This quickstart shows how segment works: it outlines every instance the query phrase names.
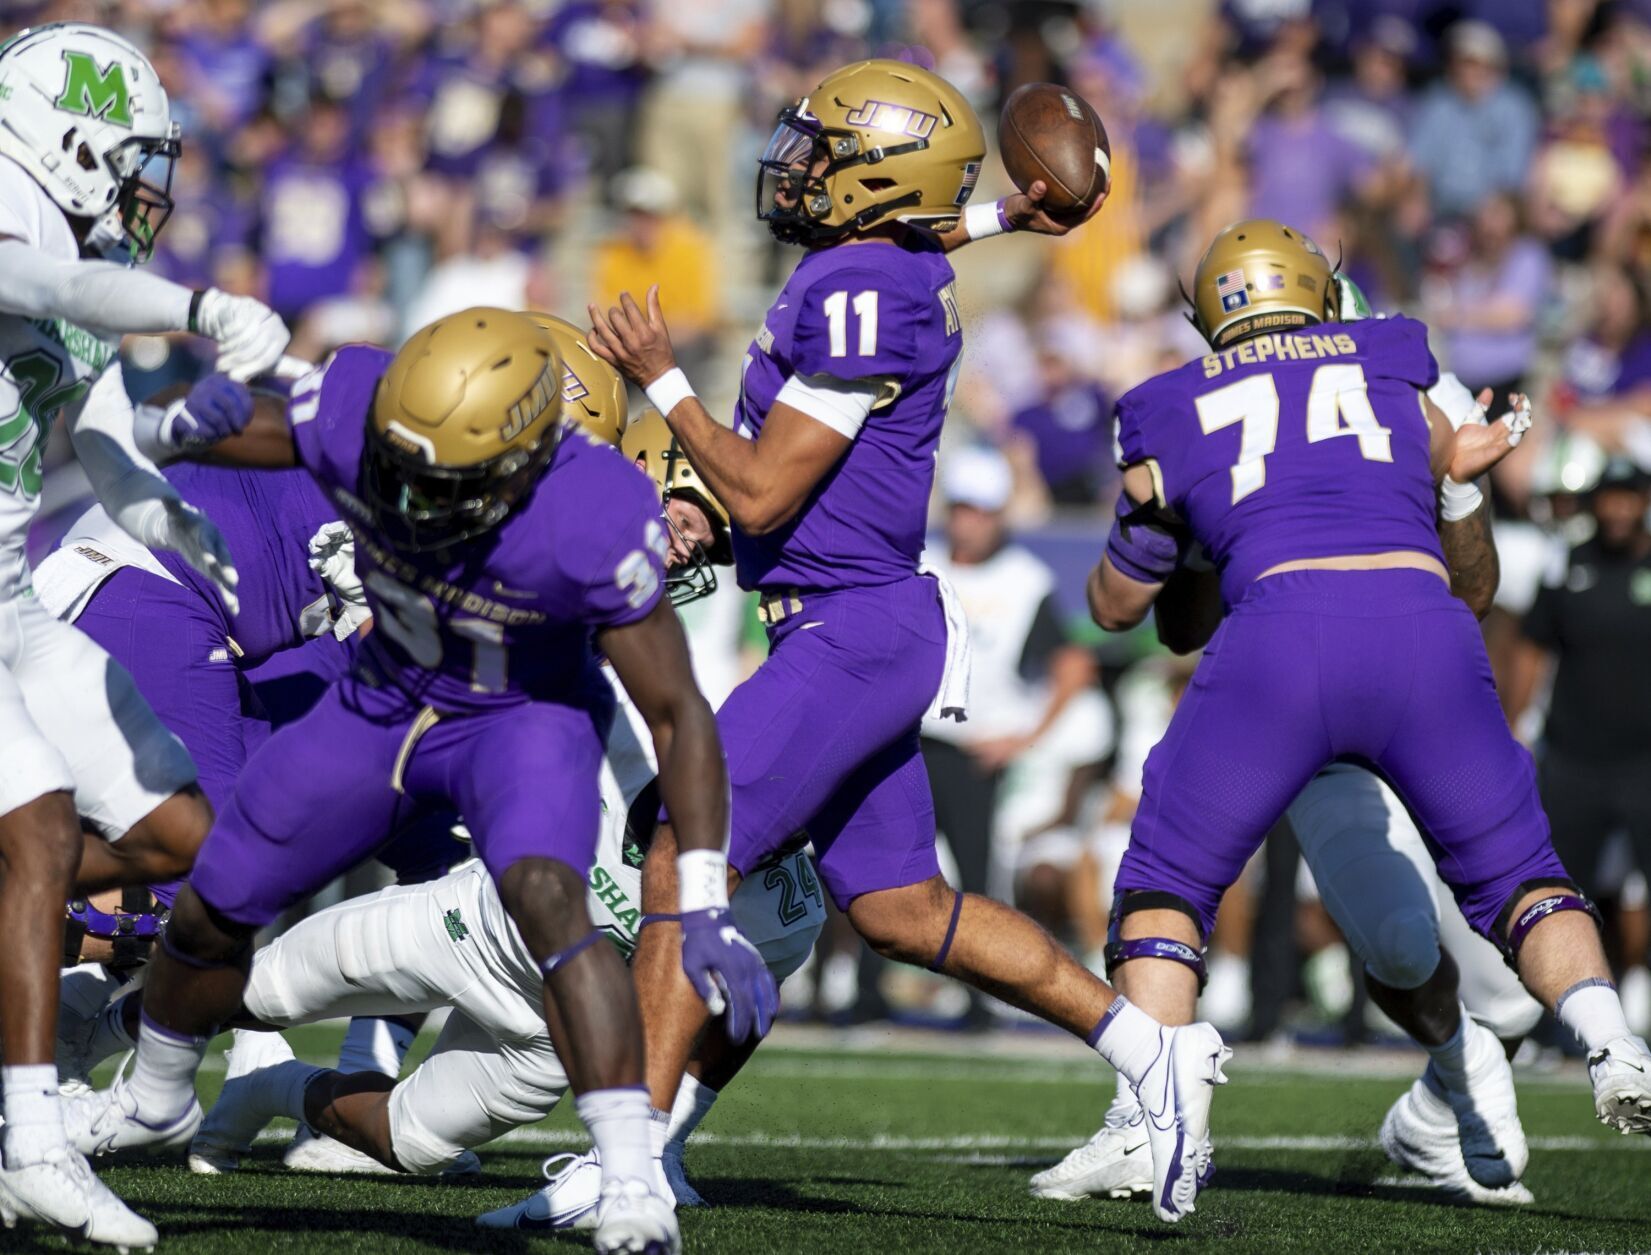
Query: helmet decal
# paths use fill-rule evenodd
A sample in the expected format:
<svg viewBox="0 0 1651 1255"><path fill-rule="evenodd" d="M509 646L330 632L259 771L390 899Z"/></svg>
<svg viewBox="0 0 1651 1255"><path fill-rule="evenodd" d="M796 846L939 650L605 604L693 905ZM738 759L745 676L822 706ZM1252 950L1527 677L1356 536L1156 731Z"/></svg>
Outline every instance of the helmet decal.
<svg viewBox="0 0 1651 1255"><path fill-rule="evenodd" d="M63 90L55 102L57 109L129 128L133 125L129 92L124 68L119 61L113 61L105 68L99 68L94 57L88 52L65 49L61 55L67 67Z"/></svg>

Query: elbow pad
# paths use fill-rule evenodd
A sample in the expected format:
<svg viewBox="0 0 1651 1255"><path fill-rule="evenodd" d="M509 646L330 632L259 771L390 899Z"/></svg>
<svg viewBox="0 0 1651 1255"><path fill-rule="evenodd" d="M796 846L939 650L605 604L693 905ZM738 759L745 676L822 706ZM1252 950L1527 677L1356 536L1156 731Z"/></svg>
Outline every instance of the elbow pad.
<svg viewBox="0 0 1651 1255"><path fill-rule="evenodd" d="M1127 496L1120 494L1115 520L1107 541L1106 552L1114 567L1127 577L1141 583L1163 583L1174 571L1178 565L1179 543L1168 527L1159 522L1131 521L1131 516L1141 512Z"/></svg>

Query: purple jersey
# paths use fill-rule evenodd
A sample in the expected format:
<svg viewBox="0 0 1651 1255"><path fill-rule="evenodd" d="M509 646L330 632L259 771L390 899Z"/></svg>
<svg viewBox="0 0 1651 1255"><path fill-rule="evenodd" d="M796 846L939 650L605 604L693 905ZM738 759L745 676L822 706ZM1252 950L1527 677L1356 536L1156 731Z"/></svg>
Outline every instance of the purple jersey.
<svg viewBox="0 0 1651 1255"><path fill-rule="evenodd" d="M537 699L568 700L582 695L592 655L591 629L633 623L651 612L662 594L666 544L658 495L651 481L618 452L570 426L533 492L492 535L462 546L460 561L441 554L400 555L378 535L358 492L367 418L378 382L393 361L390 351L352 344L293 389L292 434L299 459L332 498L356 535L356 563L375 622L363 652L366 667L415 700L443 712L477 712Z"/></svg>
<svg viewBox="0 0 1651 1255"><path fill-rule="evenodd" d="M1419 395L1439 378L1423 324L1395 317L1258 337L1160 375L1127 393L1117 405L1120 460L1125 466L1155 460L1165 502L1190 525L1221 573L1222 592L1230 606L1264 570L1295 559L1406 550L1442 557L1435 526L1436 492L1429 459L1429 429Z"/></svg>
<svg viewBox="0 0 1651 1255"><path fill-rule="evenodd" d="M952 268L933 239L914 232L903 245L881 241L841 245L810 252L799 262L747 354L735 430L754 439L783 385L793 377L829 376L841 380L884 379L892 396L872 412L842 460L817 485L795 518L769 535L748 536L734 529L734 548L741 588L787 587L820 590L887 584L915 574L924 543L926 513L935 471L936 452L962 342Z"/></svg>
<svg viewBox="0 0 1651 1255"><path fill-rule="evenodd" d="M249 667L330 629L329 593L322 580L308 565L311 542L326 523L337 521L338 513L305 472L236 469L184 462L167 467L164 473L183 499L210 517L226 538L240 573L238 614L229 619L216 588L173 551L155 550L155 557L176 579L225 614L225 626L240 651L241 665Z"/></svg>

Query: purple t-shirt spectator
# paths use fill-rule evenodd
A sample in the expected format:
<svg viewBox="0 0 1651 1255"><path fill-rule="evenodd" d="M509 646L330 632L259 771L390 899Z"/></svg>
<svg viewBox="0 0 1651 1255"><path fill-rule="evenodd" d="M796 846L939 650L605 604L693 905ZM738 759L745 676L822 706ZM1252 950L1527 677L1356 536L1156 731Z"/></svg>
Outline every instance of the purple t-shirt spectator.
<svg viewBox="0 0 1651 1255"><path fill-rule="evenodd" d="M644 17L637 3L614 4L585 0L575 0L559 9L546 28L544 43L556 51L568 69L562 87L574 109L581 112L598 107L627 106L638 96L646 80L646 70L642 62L640 44Z"/></svg>
<svg viewBox="0 0 1651 1255"><path fill-rule="evenodd" d="M1651 331L1641 331L1620 351L1611 350L1588 338L1579 339L1568 347L1563 356L1562 375L1565 382L1581 400L1590 401L1622 396L1651 383Z"/></svg>
<svg viewBox="0 0 1651 1255"><path fill-rule="evenodd" d="M1251 198L1250 215L1298 224L1305 230L1313 231L1330 218L1370 166L1366 152L1337 132L1317 110L1292 120L1267 114L1256 120L1250 134Z"/></svg>
<svg viewBox="0 0 1651 1255"><path fill-rule="evenodd" d="M187 74L184 94L200 101L210 99L215 107L207 111L212 118L214 129L235 127L246 121L262 103L266 78L271 68L271 54L256 39L243 31L226 37L203 31L190 31L181 36L178 50Z"/></svg>
<svg viewBox="0 0 1651 1255"><path fill-rule="evenodd" d="M177 206L157 240L154 264L161 274L185 286L201 288L213 285L217 258L226 252L249 247L256 219L251 207L216 180L208 185L177 189Z"/></svg>
<svg viewBox="0 0 1651 1255"><path fill-rule="evenodd" d="M368 167L349 161L319 164L294 155L278 159L268 167L264 186L262 248L269 270L269 303L284 316L296 315L315 301L349 292L355 271L373 243L363 215L363 197L373 179Z"/></svg>
<svg viewBox="0 0 1651 1255"><path fill-rule="evenodd" d="M1526 302L1530 312L1525 325L1511 330L1448 329L1443 332L1451 369L1472 389L1524 377L1535 357L1537 317L1550 286L1551 266L1549 255L1540 243L1527 238L1515 241L1495 270L1468 264L1451 284L1453 305L1471 310L1493 300L1514 297Z"/></svg>
<svg viewBox="0 0 1651 1255"><path fill-rule="evenodd" d="M1112 402L1099 386L1088 382L1076 382L1057 391L1045 400L1014 413L1011 426L1033 440L1038 470L1057 503L1094 505L1112 468L1111 446Z"/></svg>

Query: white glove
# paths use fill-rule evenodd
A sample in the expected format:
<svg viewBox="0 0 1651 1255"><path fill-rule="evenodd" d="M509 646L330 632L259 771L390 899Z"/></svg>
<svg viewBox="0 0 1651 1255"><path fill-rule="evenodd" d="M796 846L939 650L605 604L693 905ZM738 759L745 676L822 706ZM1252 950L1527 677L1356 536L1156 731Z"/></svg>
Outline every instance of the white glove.
<svg viewBox="0 0 1651 1255"><path fill-rule="evenodd" d="M341 607L334 617L332 629L336 639L344 640L355 633L371 616L365 597L361 581L354 568L353 534L347 525L337 521L324 524L310 540L308 562L309 568L319 576L341 603Z"/></svg>
<svg viewBox="0 0 1651 1255"><path fill-rule="evenodd" d="M164 501L165 516L159 546L175 552L197 571L215 585L231 617L238 614L239 604L235 591L239 577L224 537L206 515L179 499Z"/></svg>
<svg viewBox="0 0 1651 1255"><path fill-rule="evenodd" d="M240 382L269 371L280 362L291 337L284 323L270 308L254 298L230 295L216 288L202 291L190 329L217 341L220 350L214 370Z"/></svg>

